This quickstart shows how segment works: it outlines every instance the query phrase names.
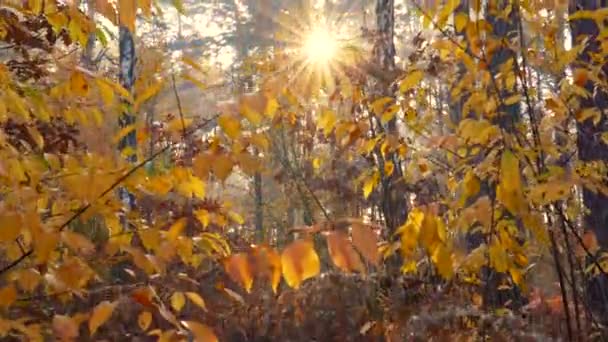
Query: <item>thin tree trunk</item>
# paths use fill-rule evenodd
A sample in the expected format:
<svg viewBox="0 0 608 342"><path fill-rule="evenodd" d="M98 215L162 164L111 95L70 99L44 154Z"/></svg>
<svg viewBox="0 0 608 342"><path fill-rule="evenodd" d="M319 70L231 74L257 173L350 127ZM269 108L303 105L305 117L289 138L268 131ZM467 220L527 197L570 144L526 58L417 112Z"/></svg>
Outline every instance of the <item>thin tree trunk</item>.
<svg viewBox="0 0 608 342"><path fill-rule="evenodd" d="M122 87L131 93L135 82L135 65L136 61L134 40L131 32L122 24L119 28L119 81ZM131 149L130 153L126 160L132 163L137 162L136 147L137 149L136 132L134 128L121 139L118 145L119 152L129 148ZM124 105L125 110L121 114L119 118L119 125L121 129L135 124L136 120L136 115L132 111L132 107L126 103ZM124 204L126 210L132 210L135 206L135 197L122 187L119 191L120 197Z"/></svg>

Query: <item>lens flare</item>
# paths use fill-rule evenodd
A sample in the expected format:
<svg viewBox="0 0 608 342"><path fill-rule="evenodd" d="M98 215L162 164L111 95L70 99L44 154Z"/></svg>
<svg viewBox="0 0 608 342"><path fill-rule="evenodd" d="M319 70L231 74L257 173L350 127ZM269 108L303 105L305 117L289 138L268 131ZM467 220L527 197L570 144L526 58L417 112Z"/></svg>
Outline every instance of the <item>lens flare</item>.
<svg viewBox="0 0 608 342"><path fill-rule="evenodd" d="M339 42L330 30L325 27L319 27L314 29L306 35L302 48L302 52L308 62L316 65L331 64L336 57L339 50Z"/></svg>

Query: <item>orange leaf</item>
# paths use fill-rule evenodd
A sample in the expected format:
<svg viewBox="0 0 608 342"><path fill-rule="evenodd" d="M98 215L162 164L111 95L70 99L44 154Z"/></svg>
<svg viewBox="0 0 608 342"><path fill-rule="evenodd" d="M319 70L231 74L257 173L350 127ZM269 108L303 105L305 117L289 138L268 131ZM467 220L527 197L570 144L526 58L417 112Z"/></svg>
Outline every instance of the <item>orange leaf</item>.
<svg viewBox="0 0 608 342"><path fill-rule="evenodd" d="M111 316L114 310L118 303L119 302L115 302L103 301L94 308L91 316L89 320L89 328L91 336L94 335L98 328L106 322Z"/></svg>
<svg viewBox="0 0 608 342"><path fill-rule="evenodd" d="M119 21L120 25L124 25L132 34L135 30L136 6L136 1L132 0L119 0L118 12L119 14Z"/></svg>
<svg viewBox="0 0 608 342"><path fill-rule="evenodd" d="M376 233L369 226L357 223L352 225L352 236L353 244L362 255L371 263L377 266L380 260L378 250L378 238Z"/></svg>
<svg viewBox="0 0 608 342"><path fill-rule="evenodd" d="M13 284L9 284L11 285L6 286L1 289L0 290L0 307L8 307L16 300L17 296L17 292Z"/></svg>
<svg viewBox="0 0 608 342"><path fill-rule="evenodd" d="M308 240L299 240L293 242L284 249L281 256L281 262L283 275L289 287L298 288L302 281L313 277L319 274L320 270L320 261L318 256L314 249L312 241Z"/></svg>
<svg viewBox="0 0 608 342"><path fill-rule="evenodd" d="M56 315L53 317L52 326L54 335L61 341L73 341L79 336L79 332L78 325L72 317L61 315Z"/></svg>
<svg viewBox="0 0 608 342"><path fill-rule="evenodd" d="M361 272L365 272L365 268L353 246L345 233L341 231L332 231L327 236L327 246L329 250L329 253L335 265L345 272L357 271Z"/></svg>
<svg viewBox="0 0 608 342"><path fill-rule="evenodd" d="M253 282L253 277L249 260L247 255L243 253L238 253L231 256L224 260L224 266L226 271L232 280L236 282L245 288L247 292L250 292Z"/></svg>
<svg viewBox="0 0 608 342"><path fill-rule="evenodd" d="M154 307L153 300L152 302L153 296L151 290L147 287L142 287L136 289L132 292L131 297L137 302L143 305L143 306L151 308Z"/></svg>
<svg viewBox="0 0 608 342"><path fill-rule="evenodd" d="M218 340L217 336L214 333L212 329L205 325L194 321L182 321L182 324L192 332L194 336L196 341L207 342L217 342Z"/></svg>
<svg viewBox="0 0 608 342"><path fill-rule="evenodd" d="M274 292L276 293L278 286L280 282L281 274L281 258L279 254L273 249L267 246L255 246L253 249L255 260L255 268L257 273L269 278Z"/></svg>

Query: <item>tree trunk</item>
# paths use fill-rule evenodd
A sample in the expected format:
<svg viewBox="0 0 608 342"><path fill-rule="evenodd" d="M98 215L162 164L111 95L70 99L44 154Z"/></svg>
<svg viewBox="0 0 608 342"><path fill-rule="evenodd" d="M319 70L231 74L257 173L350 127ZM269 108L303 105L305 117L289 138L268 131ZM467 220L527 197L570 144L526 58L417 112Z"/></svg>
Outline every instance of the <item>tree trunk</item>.
<svg viewBox="0 0 608 342"><path fill-rule="evenodd" d="M389 238L405 220L407 216L407 206L406 195L403 189L401 180L402 176L401 162L394 153L388 154L384 160L382 154L377 152L378 165L381 173L382 193L382 210L387 228ZM375 45L373 51L374 63L384 71L395 71L394 19L394 0L377 0L376 5L376 21L377 35ZM397 135L397 120L394 118L388 122L386 128L382 128L379 120L376 120L379 129L383 129L388 135ZM392 95L388 85L380 81L376 86L376 92L379 97L388 96ZM391 161L395 167L392 175L388 176L384 176L384 165L386 161Z"/></svg>
<svg viewBox="0 0 608 342"><path fill-rule="evenodd" d="M596 108L601 112L598 124L594 124L592 119L577 122L577 147L579 160L587 165L596 163L607 165L608 161L608 147L602 139L602 134L608 130L608 121L606 112L608 108L608 95L601 85L588 79L583 86L591 96L579 98L580 103L579 112L591 108ZM593 61L590 55L601 51L600 44L598 40L599 28L593 19L578 19L571 21L571 30L573 45L580 44L582 39L588 39L587 45L578 56L574 68L582 68L590 71L594 68L601 67L601 73L597 76L605 82L608 74L608 64L605 59L601 62ZM596 192L583 188L583 204L589 210L584 217L584 227L595 233L599 245L605 250L608 246L608 197L600 191ZM588 280L587 289L588 300L592 308L601 312L605 318L608 313L608 277L605 273ZM591 11L608 7L608 0L575 0L570 3L570 13L572 14L577 11ZM599 168L598 171L603 178L602 185L607 186L605 170Z"/></svg>
<svg viewBox="0 0 608 342"><path fill-rule="evenodd" d="M135 51L135 47L132 33L122 24L119 28L119 81L122 87L131 93L135 82L135 66L136 60ZM118 145L119 152L128 148L131 149L130 153L126 160L132 163L137 162L136 147L137 149L136 133L135 128L121 139ZM132 111L131 106L125 102L123 111L119 118L119 125L121 129L135 124L136 120L136 115ZM126 210L130 210L134 208L135 204L135 197L122 187L119 191L120 197L124 204Z"/></svg>

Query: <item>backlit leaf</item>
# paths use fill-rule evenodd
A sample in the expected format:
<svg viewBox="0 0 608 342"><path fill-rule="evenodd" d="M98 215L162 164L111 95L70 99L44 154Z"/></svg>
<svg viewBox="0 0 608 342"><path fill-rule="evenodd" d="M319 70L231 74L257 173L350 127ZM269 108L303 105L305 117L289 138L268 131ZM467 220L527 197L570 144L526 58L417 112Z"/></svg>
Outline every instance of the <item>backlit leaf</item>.
<svg viewBox="0 0 608 342"><path fill-rule="evenodd" d="M283 276L290 287L298 288L303 281L317 275L320 271L320 260L314 249L312 241L306 240L299 240L293 242L284 249L281 256L281 261Z"/></svg>
<svg viewBox="0 0 608 342"><path fill-rule="evenodd" d="M329 110L324 110L320 117L319 116L318 122L319 128L321 128L326 136L329 135L334 128L337 121L337 119L336 115L333 111Z"/></svg>
<svg viewBox="0 0 608 342"><path fill-rule="evenodd" d="M226 271L230 278L237 283L242 286L249 293L253 284L253 276L250 263L246 254L242 253L231 255L231 256L225 259L223 263Z"/></svg>

